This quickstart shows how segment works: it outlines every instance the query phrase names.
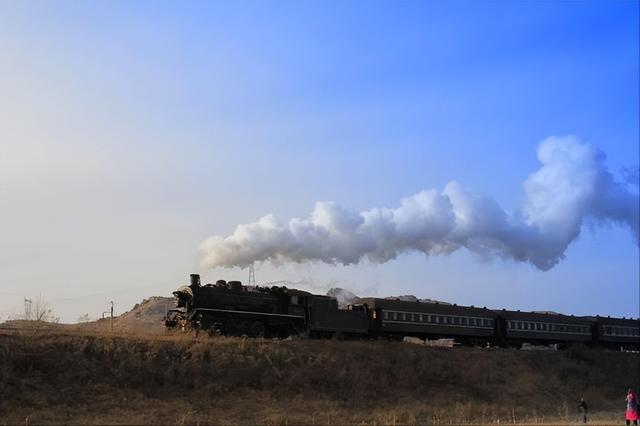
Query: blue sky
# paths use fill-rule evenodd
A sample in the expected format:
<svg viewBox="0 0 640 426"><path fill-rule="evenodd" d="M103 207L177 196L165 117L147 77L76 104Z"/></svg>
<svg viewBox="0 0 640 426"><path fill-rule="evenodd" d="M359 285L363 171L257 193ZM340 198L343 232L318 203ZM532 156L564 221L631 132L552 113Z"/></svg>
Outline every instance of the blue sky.
<svg viewBox="0 0 640 426"><path fill-rule="evenodd" d="M44 296L63 319L71 321L86 312L95 318L112 298L121 311L147 296L168 294L198 266L197 247L208 235L229 235L237 225L271 213L284 220L307 216L316 201L334 201L357 212L376 206L396 206L400 199L427 188L441 189L451 180L496 199L506 210L519 208L525 179L539 167L535 149L545 137L573 134L605 151L611 172L639 164L638 2L106 2L29 2L0 2L0 147L0 228L5 236L0 242L0 318L14 315L24 297ZM520 309L547 309L576 314L640 315L638 247L628 231L614 227L584 229L579 239L568 248L565 261L545 273L529 265L496 259L486 261L464 251L426 261L423 255L409 254L383 265L327 266L315 264L256 267L257 281L298 280L319 293L334 285L376 295L409 294L469 304ZM207 279L247 277L247 270L223 269L206 272Z"/></svg>

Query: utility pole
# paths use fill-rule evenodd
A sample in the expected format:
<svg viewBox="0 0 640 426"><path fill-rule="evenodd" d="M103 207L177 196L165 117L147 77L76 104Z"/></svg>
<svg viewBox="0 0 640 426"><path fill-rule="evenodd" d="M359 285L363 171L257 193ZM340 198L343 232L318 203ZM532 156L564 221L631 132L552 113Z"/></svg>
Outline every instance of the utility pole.
<svg viewBox="0 0 640 426"><path fill-rule="evenodd" d="M255 273L254 266L254 262L252 262L249 266L249 275L248 286L256 286Z"/></svg>
<svg viewBox="0 0 640 426"><path fill-rule="evenodd" d="M114 308L113 301L111 301L110 304L111 304L110 311L110 334L114 333L113 332L113 320Z"/></svg>

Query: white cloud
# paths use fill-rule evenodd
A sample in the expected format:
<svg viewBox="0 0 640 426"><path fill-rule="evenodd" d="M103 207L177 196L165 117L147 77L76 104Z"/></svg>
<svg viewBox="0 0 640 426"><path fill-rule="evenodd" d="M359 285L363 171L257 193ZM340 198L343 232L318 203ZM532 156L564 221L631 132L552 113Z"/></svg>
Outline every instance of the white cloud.
<svg viewBox="0 0 640 426"><path fill-rule="evenodd" d="M463 247L485 256L496 256L531 263L543 270L548 270L563 258L568 245L578 237L585 219L592 219L600 223L608 222L628 226L638 239L638 194L628 188L628 183L617 183L604 165L605 155L595 147L581 142L573 136L547 138L538 147L538 158L543 166L524 181L524 201L521 211L510 213L502 209L493 199L474 194L452 180L442 191L426 190L402 200L397 208L375 208L361 212L352 212L330 202L318 202L308 219L293 218L286 224L279 223L271 214L255 222L238 226L232 235L225 237L213 236L202 243L202 265L207 268L217 267L245 266L255 261L272 263L318 261L331 264L356 264L365 258L376 263L384 263L406 252L421 252L427 255L438 255L451 253Z"/></svg>

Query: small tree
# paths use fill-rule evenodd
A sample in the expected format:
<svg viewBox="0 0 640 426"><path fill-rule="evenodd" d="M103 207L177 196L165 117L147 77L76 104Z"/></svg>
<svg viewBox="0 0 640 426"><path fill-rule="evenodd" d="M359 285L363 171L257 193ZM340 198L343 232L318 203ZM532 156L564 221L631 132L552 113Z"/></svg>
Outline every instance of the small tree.
<svg viewBox="0 0 640 426"><path fill-rule="evenodd" d="M86 313L78 318L78 323L84 323L89 322L93 319L88 315L90 314Z"/></svg>
<svg viewBox="0 0 640 426"><path fill-rule="evenodd" d="M49 304L40 296L35 301L25 297L24 302L24 319L28 321L39 323L46 322L55 323L59 322L59 318L53 314Z"/></svg>

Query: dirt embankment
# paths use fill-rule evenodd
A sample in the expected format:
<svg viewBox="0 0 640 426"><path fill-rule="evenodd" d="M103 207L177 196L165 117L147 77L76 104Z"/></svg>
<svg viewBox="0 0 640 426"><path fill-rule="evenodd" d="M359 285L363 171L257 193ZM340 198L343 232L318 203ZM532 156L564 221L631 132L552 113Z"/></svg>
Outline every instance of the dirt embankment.
<svg viewBox="0 0 640 426"><path fill-rule="evenodd" d="M529 352L510 350L464 348L442 349L387 342L297 341L269 341L234 338L195 338L186 336L120 337L26 333L0 336L0 424L57 423L190 424L194 423L237 424L339 424L352 423L463 424L473 422L575 421L579 396L585 396L594 417L620 415L626 387L636 386L640 372L640 355L577 348L561 352Z"/></svg>

